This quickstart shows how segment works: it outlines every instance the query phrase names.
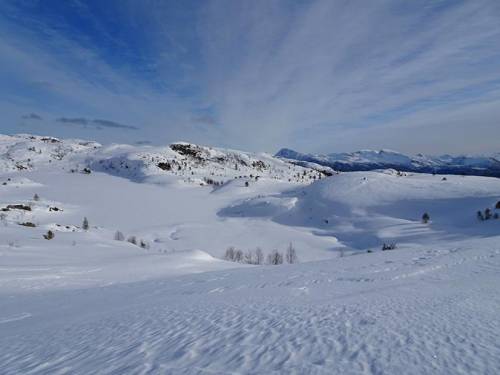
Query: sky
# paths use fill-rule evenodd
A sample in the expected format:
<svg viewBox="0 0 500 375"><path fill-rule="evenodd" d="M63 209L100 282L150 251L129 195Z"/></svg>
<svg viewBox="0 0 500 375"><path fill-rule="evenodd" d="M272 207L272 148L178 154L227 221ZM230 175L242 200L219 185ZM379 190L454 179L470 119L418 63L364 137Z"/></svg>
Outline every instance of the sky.
<svg viewBox="0 0 500 375"><path fill-rule="evenodd" d="M142 143L163 144L181 140L208 145L255 151L274 152L283 147L305 152L324 153L386 148L408 153L500 153L500 0L315 0L227 0L205 1L115 0L1 0L0 10L0 133L29 133L96 140L105 143Z"/></svg>

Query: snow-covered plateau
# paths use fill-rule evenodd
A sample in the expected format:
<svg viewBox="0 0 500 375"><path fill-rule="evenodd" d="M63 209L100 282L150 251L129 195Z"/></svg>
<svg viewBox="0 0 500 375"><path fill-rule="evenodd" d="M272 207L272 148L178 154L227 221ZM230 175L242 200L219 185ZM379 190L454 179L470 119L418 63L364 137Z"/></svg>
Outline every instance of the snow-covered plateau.
<svg viewBox="0 0 500 375"><path fill-rule="evenodd" d="M104 146L94 142L28 135L0 136L0 374L462 374L499 374L500 366L500 179L492 177L423 174L390 169L339 173L311 160L289 160L268 155L205 147L181 142L164 147L117 145Z"/></svg>

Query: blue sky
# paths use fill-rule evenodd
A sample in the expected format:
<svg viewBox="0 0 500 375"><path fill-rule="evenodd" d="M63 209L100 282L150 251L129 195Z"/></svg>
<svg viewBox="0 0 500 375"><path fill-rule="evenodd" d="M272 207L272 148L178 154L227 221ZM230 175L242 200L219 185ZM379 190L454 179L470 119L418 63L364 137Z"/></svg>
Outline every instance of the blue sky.
<svg viewBox="0 0 500 375"><path fill-rule="evenodd" d="M347 0L165 1L1 0L0 5L0 131L6 133L32 133L129 143L149 141L155 144L184 140L210 145L273 152L283 146L311 152L332 152L386 148L412 153L500 153L500 2L495 0L460 1L456 0L368 1Z"/></svg>

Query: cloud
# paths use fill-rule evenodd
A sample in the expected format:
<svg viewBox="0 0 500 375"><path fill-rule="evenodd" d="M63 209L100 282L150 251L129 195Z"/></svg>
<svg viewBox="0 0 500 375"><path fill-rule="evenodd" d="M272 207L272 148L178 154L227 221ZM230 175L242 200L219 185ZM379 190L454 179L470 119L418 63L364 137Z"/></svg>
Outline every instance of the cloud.
<svg viewBox="0 0 500 375"><path fill-rule="evenodd" d="M123 1L118 4L69 1L40 15L29 2L0 1L0 105L8 131L14 131L20 116L28 111L42 113L45 118L56 117L63 113L85 113L84 121L44 123L44 132L60 136L96 137L100 141L133 142L137 139L154 139L155 143L180 140L245 149L273 151L284 146L315 152L348 151L358 148L390 148L405 151L446 152L461 149L485 151L484 140L500 138L495 106L500 103L500 3L495 0L426 0L402 2L397 0L370 1L318 0L302 2L256 0L251 2L207 1L201 5L192 3ZM96 131L100 129L130 129L132 123L137 132ZM99 124L90 119L116 119ZM460 135L467 134L467 146ZM470 122L459 119L461 112ZM429 138L447 142L429 142ZM26 120L26 127L36 127ZM59 126L63 123L79 126Z"/></svg>
<svg viewBox="0 0 500 375"><path fill-rule="evenodd" d="M95 125L102 127L114 128L132 130L138 130L138 128L134 126L126 125L112 121L99 119L96 119L91 122Z"/></svg>
<svg viewBox="0 0 500 375"><path fill-rule="evenodd" d="M15 120L27 107L45 113L45 117L57 117L63 108L68 112L85 113L95 119L118 118L112 123L105 122L69 127L46 124L44 131L59 136L91 137L103 142L134 142L136 137L129 132L91 132L89 128L126 129L139 128L143 138L153 138L158 142L167 142L183 139L199 142L215 143L216 136L201 134L190 117L199 104L193 95L180 95L175 91L179 87L184 88L181 83L172 84L167 73L160 69L154 74L144 71L145 63L130 59L130 56L146 55L140 51L128 49L131 44L129 38L116 41L116 35L111 35L107 19L97 20L88 12L79 12L78 16L86 17L84 21L99 23L98 29L105 28L98 35L106 42L99 47L89 41L84 31L72 29L67 23L68 17L58 18L56 23L25 11L29 4L6 0L0 3L0 78L0 108L8 120L3 131L16 132L19 125ZM129 25L140 20L133 19L139 12L131 12L130 20L121 20ZM135 126L123 125L122 117ZM171 75L185 77L178 70ZM107 57L108 46L113 53Z"/></svg>
<svg viewBox="0 0 500 375"><path fill-rule="evenodd" d="M500 99L500 49L497 44L500 39L500 4L495 0L422 2L378 1L363 2L326 0L300 3L258 1L249 3L217 1L206 7L202 23L207 95L228 138L240 145L269 149L278 144L300 147L306 150L348 150L362 143L367 147L380 147L381 137L374 137L377 131L382 132L388 123L397 124L401 139L391 138L394 148L405 139L404 130L407 126L407 117L418 114L421 124L434 123L433 132L440 137L447 135L459 144L463 142L459 134L472 124L453 123L439 124L432 120L464 106L478 106L482 103ZM478 132L468 141L479 148L485 133ZM490 132L500 137L498 123ZM426 147L420 140L415 146Z"/></svg>
<svg viewBox="0 0 500 375"><path fill-rule="evenodd" d="M72 125L86 126L89 124L89 120L85 118L67 118L64 117L56 119L56 121L62 123Z"/></svg>
<svg viewBox="0 0 500 375"><path fill-rule="evenodd" d="M31 113L22 116L22 119L33 120L42 120L42 117L39 115L35 113Z"/></svg>
<svg viewBox="0 0 500 375"><path fill-rule="evenodd" d="M98 128L104 127L107 128L123 129L128 130L138 130L138 128L134 126L127 125L112 121L108 120L96 119L90 120L92 119L80 118L69 118L63 117L56 120L56 121L64 124L71 125L84 126L82 127L90 126Z"/></svg>

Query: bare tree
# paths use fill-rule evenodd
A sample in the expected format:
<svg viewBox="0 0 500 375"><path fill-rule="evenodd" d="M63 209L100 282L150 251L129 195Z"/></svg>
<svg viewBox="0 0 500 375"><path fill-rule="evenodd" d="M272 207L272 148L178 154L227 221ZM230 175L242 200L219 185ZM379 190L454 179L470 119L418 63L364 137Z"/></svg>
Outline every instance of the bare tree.
<svg viewBox="0 0 500 375"><path fill-rule="evenodd" d="M230 261L234 261L235 255L235 248L232 246L231 246L227 248L224 257L224 259Z"/></svg>
<svg viewBox="0 0 500 375"><path fill-rule="evenodd" d="M264 255L261 249L262 248L257 247L255 254L255 264L259 265L263 264L264 260Z"/></svg>
<svg viewBox="0 0 500 375"><path fill-rule="evenodd" d="M120 231L116 231L114 236L114 240L120 241L124 241L125 238L122 232Z"/></svg>
<svg viewBox="0 0 500 375"><path fill-rule="evenodd" d="M287 263L291 264L296 263L297 263L298 258L297 257L295 248L294 248L292 243L290 241L290 243L286 250L285 256Z"/></svg>
<svg viewBox="0 0 500 375"><path fill-rule="evenodd" d="M279 265L283 263L283 255L277 250L273 250L269 255L268 253L267 263L271 265Z"/></svg>
<svg viewBox="0 0 500 375"><path fill-rule="evenodd" d="M243 251L241 250L236 250L235 252L234 261L237 262L242 262L243 260Z"/></svg>
<svg viewBox="0 0 500 375"><path fill-rule="evenodd" d="M254 264L254 261L255 257L252 251L250 250L249 250L245 253L244 258L244 262L248 264Z"/></svg>
<svg viewBox="0 0 500 375"><path fill-rule="evenodd" d="M133 236L128 237L127 241L130 243L135 244L133 245L137 245L137 240L136 236L135 236L131 235Z"/></svg>
<svg viewBox="0 0 500 375"><path fill-rule="evenodd" d="M6 220L7 216L6 214L2 212L1 214L0 212L0 222L1 222L5 225L3 226L7 226L7 224Z"/></svg>

